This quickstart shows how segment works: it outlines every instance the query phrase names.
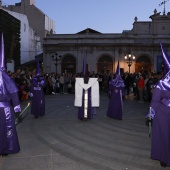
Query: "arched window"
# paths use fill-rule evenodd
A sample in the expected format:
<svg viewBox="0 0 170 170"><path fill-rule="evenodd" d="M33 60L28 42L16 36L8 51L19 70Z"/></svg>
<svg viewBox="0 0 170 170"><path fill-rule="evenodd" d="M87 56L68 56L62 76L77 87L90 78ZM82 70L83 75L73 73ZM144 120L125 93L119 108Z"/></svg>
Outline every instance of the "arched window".
<svg viewBox="0 0 170 170"><path fill-rule="evenodd" d="M68 54L66 55L64 55L61 63L61 72L64 73L70 73L75 74L76 72L76 61L74 57L72 56L74 55Z"/></svg>
<svg viewBox="0 0 170 170"><path fill-rule="evenodd" d="M107 73L108 74L113 72L113 62L112 58L108 55L102 55L99 59L97 65L97 72L100 73Z"/></svg>
<svg viewBox="0 0 170 170"><path fill-rule="evenodd" d="M147 73L151 72L151 62L148 56L144 55L139 57L138 57L136 61L135 68L135 72L137 73L141 72L139 73Z"/></svg>

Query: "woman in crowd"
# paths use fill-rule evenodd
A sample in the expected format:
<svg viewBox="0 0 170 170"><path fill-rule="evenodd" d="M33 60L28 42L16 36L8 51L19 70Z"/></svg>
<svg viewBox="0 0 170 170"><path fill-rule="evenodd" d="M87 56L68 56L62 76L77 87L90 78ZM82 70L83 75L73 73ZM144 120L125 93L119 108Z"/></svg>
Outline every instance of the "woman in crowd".
<svg viewBox="0 0 170 170"><path fill-rule="evenodd" d="M145 82L142 74L141 76L140 74L139 79L137 83L138 91L139 97L139 101L137 102L143 103L144 101L144 94Z"/></svg>

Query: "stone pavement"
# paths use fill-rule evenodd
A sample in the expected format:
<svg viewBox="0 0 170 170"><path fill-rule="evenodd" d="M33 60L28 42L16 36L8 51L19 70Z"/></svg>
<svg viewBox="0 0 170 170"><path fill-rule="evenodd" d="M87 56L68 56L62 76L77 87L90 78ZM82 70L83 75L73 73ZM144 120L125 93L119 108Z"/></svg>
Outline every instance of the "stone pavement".
<svg viewBox="0 0 170 170"><path fill-rule="evenodd" d="M77 115L78 109L74 105L74 94L69 94L65 95L46 95L46 114L44 117L36 119L30 114L30 107L24 112L24 119L22 123L17 125L17 129L20 143L21 150L18 154L10 155L7 157L0 157L0 170L158 170L165 169L160 166L159 161L151 160L150 157L150 150L151 140L148 135L148 128L145 124L145 115L149 107L149 103L138 103L131 95L124 101L124 111L123 120L117 120L106 117L106 113L108 104L108 98L105 93L100 96L100 107L96 109L97 113L94 119L90 121L81 121L77 119ZM22 109L27 105L27 102L22 102Z"/></svg>

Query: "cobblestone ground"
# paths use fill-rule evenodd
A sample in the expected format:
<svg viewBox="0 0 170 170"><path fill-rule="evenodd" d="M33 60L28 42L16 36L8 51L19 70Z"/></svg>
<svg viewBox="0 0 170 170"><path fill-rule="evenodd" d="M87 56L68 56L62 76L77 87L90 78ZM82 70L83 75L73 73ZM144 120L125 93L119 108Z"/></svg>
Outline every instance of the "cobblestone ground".
<svg viewBox="0 0 170 170"><path fill-rule="evenodd" d="M22 123L17 125L17 129L21 148L21 151L17 154L8 156L4 158L0 157L0 170L158 170L165 169L160 166L159 161L151 160L150 157L150 151L151 139L148 134L148 128L145 124L145 115L149 107L149 102L139 103L134 99L133 95L129 96L124 102L124 111L123 120L117 120L106 117L108 102L108 98L105 93L100 96L100 107L96 109L97 113L94 119L90 121L81 121L77 119L77 115L78 109L74 105L74 94L67 94L65 95L52 95L46 96L46 114L44 117L36 119L30 114L30 106L24 113L24 119ZM27 102L23 102L22 105L23 109L26 106Z"/></svg>

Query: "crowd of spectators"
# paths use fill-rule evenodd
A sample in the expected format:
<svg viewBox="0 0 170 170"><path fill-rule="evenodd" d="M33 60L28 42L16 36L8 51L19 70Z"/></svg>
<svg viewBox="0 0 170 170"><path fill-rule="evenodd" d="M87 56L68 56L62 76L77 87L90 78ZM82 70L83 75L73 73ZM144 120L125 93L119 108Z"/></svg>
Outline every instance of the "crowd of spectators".
<svg viewBox="0 0 170 170"><path fill-rule="evenodd" d="M126 96L130 95L128 94L133 94L137 100L141 103L145 101L149 101L150 102L152 98L152 90L156 82L162 78L163 77L163 73L162 72L158 73L136 73L130 74L127 72L121 75L123 80L124 80L125 86ZM44 76L46 82L46 86L44 87L44 91L45 95L66 94L70 94L74 93L75 83L75 78L77 77L81 77L81 73L74 74L70 73L57 74L53 72L53 73L44 74L41 76ZM8 73L12 79L13 78L19 89L19 95L20 101L28 100L30 91L32 77L35 75L35 71L30 71L25 73L25 72L20 69L17 69L15 73L8 71ZM97 77L99 82L100 92L101 93L108 93L109 81L111 81L114 77L114 73L109 74L103 73L97 73L91 72L93 73L89 73L89 77Z"/></svg>
<svg viewBox="0 0 170 170"><path fill-rule="evenodd" d="M124 78L123 79L125 83L125 88L127 97L131 91L133 94L138 101L138 102L143 103L145 101L149 101L149 103L152 99L152 92L155 85L163 76L163 72L161 72L155 73L152 72L148 73L139 73L131 74L125 73L122 78Z"/></svg>

